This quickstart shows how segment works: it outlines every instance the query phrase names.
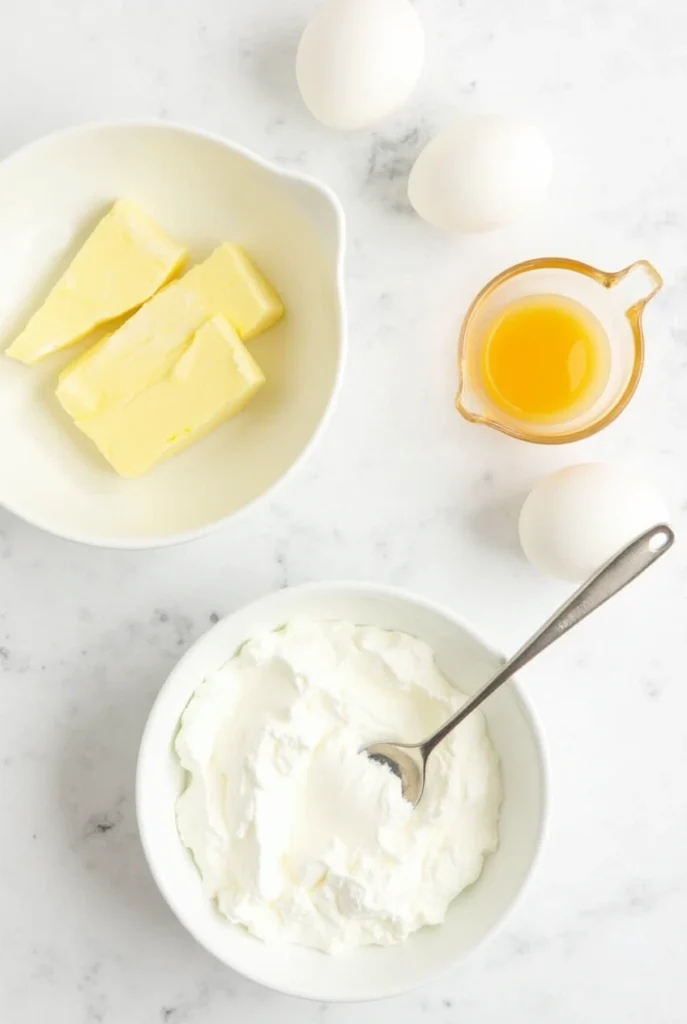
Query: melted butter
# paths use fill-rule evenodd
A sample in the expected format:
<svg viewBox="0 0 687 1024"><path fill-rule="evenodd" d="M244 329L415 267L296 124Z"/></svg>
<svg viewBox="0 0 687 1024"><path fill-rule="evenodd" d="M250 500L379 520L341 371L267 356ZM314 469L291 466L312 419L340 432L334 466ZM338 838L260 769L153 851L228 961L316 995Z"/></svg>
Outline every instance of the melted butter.
<svg viewBox="0 0 687 1024"><path fill-rule="evenodd" d="M610 369L610 346L600 323L586 308L573 300L553 295L525 297L506 306L488 326L482 346L479 371L483 387L491 403L511 417L530 423L563 422L588 409L598 398L607 382Z"/></svg>

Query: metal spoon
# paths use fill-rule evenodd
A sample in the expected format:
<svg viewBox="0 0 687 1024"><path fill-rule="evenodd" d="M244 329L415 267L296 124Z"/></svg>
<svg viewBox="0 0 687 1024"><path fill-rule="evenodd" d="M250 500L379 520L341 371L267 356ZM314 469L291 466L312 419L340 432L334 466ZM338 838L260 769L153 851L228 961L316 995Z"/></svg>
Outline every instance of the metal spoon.
<svg viewBox="0 0 687 1024"><path fill-rule="evenodd" d="M403 797L414 806L419 802L424 789L427 760L437 745L516 672L632 581L672 546L675 538L671 527L661 524L648 530L630 543L598 570L586 583L582 585L520 650L470 699L441 727L432 735L419 744L373 743L362 750L367 756L387 766L401 779Z"/></svg>

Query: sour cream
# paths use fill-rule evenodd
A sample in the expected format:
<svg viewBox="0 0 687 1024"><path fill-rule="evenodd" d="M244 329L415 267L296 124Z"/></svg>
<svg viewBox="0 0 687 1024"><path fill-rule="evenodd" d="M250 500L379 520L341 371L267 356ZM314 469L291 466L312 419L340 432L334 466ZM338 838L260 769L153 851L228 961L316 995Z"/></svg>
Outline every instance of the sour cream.
<svg viewBox="0 0 687 1024"><path fill-rule="evenodd" d="M501 789L499 762L479 713L472 714L431 757L424 796L415 810L402 797L399 782L390 771L359 753L364 744L383 739L419 740L435 729L466 700L440 673L429 645L409 635L341 622L300 621L249 640L224 667L201 683L183 715L175 749L188 780L177 806L178 830L198 866L205 893L228 920L264 940L294 943L332 952L363 945L400 943L419 928L443 921L451 901L480 875L485 856L497 848Z"/></svg>

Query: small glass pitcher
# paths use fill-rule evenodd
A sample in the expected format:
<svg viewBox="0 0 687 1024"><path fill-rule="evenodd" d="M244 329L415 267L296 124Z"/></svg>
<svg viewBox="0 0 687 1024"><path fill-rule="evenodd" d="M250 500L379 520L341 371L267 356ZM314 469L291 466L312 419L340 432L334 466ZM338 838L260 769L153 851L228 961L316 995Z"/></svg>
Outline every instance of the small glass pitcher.
<svg viewBox="0 0 687 1024"><path fill-rule="evenodd" d="M598 431L614 420L625 407L635 391L643 367L644 347L642 316L646 304L662 287L662 277L648 261L641 260L618 272L608 273L578 261L562 258L542 258L521 263L504 271L485 286L472 303L462 324L458 351L459 387L455 403L458 410L468 421L484 424L516 438L535 443L557 444L580 440ZM582 304L597 318L606 333L610 349L610 372L604 389L592 406L560 423L528 423L511 418L491 401L481 384L479 369L481 351L488 327L505 307L522 298L547 294L570 298Z"/></svg>

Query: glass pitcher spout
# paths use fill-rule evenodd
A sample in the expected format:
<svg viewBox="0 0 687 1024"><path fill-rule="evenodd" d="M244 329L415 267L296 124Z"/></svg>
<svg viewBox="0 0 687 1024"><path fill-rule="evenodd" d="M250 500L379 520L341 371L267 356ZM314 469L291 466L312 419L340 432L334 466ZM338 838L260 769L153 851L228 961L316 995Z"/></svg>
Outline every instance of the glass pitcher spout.
<svg viewBox="0 0 687 1024"><path fill-rule="evenodd" d="M654 266L648 260L639 260L618 272L608 275L609 282L608 287L612 287L622 294L627 314L637 310L641 312L649 301L663 288L663 279Z"/></svg>

